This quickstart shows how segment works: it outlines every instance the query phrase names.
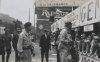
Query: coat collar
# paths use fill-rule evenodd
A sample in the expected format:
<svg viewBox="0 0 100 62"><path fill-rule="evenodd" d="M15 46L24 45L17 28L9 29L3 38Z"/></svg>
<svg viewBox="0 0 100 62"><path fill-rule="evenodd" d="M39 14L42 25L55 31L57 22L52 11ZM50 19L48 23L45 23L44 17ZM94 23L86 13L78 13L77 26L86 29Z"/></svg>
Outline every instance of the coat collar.
<svg viewBox="0 0 100 62"><path fill-rule="evenodd" d="M28 34L24 29L24 33L26 36L30 36L30 31Z"/></svg>

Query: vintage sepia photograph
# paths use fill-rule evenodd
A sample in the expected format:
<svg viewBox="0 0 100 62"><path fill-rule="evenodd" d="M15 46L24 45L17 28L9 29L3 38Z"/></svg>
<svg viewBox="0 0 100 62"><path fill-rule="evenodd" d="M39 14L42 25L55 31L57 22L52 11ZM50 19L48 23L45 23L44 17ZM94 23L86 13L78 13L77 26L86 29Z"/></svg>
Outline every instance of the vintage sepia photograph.
<svg viewBox="0 0 100 62"><path fill-rule="evenodd" d="M100 0L0 0L0 62L100 62Z"/></svg>

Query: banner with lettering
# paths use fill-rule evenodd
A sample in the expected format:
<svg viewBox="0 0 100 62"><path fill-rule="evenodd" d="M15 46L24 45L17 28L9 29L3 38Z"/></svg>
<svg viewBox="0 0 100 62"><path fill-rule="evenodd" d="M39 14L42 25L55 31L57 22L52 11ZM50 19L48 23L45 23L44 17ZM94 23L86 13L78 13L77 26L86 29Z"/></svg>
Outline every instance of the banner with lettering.
<svg viewBox="0 0 100 62"><path fill-rule="evenodd" d="M78 27L80 22L80 7L78 8L67 15L64 17L67 19L66 22L70 21L71 23L72 21L72 28Z"/></svg>
<svg viewBox="0 0 100 62"><path fill-rule="evenodd" d="M99 9L100 4L99 6L100 2L99 0L90 0L90 1L81 6L81 15L80 26L82 26L94 23L99 22L100 22L100 7Z"/></svg>
<svg viewBox="0 0 100 62"><path fill-rule="evenodd" d="M50 16L54 15L55 17L55 19L60 19L60 18L65 16L66 15L70 12L72 12L68 10L71 10L71 7L36 7L35 11L37 15L37 19L49 19L50 17Z"/></svg>

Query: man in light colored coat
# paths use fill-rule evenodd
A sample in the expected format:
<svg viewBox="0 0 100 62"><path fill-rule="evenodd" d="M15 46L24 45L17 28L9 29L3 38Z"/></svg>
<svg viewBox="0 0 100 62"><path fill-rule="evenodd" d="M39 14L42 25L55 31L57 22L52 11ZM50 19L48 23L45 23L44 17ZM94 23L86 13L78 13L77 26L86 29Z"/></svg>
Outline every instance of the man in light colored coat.
<svg viewBox="0 0 100 62"><path fill-rule="evenodd" d="M25 26L25 30L22 30L24 31L20 34L17 47L19 52L20 60L20 62L32 62L31 50L32 48L32 43L30 31L31 31L31 24L32 23L29 22L25 23L24 28Z"/></svg>

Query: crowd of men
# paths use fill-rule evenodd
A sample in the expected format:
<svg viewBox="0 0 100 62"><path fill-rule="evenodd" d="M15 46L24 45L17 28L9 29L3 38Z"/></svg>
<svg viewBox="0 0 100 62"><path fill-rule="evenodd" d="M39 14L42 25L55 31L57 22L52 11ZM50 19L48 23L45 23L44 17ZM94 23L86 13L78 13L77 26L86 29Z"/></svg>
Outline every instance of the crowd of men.
<svg viewBox="0 0 100 62"><path fill-rule="evenodd" d="M31 62L32 60L31 56L32 58L32 53L34 57L34 54L33 49L34 51L33 43L34 39L32 38L31 29L31 24L32 23L28 22L24 24L25 30L24 28L23 32L21 28L17 28L14 32L12 36L12 34L10 34L10 31L8 27L7 27L4 29L5 33L4 34L0 34L0 55L2 55L2 62L9 62L10 55L12 51L12 46L15 52L15 62ZM5 56L6 54L6 58Z"/></svg>
<svg viewBox="0 0 100 62"><path fill-rule="evenodd" d="M93 33L90 35L86 36L86 35L87 34L83 33L80 38L81 39L77 39L77 46L79 51L83 54L87 55L91 57L95 57L100 58L100 38L97 34Z"/></svg>
<svg viewBox="0 0 100 62"><path fill-rule="evenodd" d="M53 33L49 33L51 32L49 31L45 29L44 29L42 33L43 33L41 37L40 38L39 44L41 52L41 62L44 62L44 57L46 58L46 62L49 62L49 50L51 50L51 46L52 46L55 48L57 55L57 62L78 62L79 60L79 55L75 45L75 41L74 43L75 40L73 36L73 33L74 35L72 28L71 30L72 24L71 22L66 22L65 24L65 28L61 30L60 31L58 27L57 30L57 31ZM25 28L22 32L21 28L17 28L17 29L12 36L9 32L9 28L6 27L5 29L5 33L2 35L0 35L0 53L2 56L2 62L5 62L5 53L7 53L6 60L6 62L10 61L9 60L10 55L12 50L12 47L13 45L13 48L15 52L15 62L32 62L32 54L34 55L33 49L34 51L34 46L31 31L31 24L32 23L28 22L24 24L24 28ZM80 39L79 42L76 43L79 51L86 52L84 51L87 50L89 51L85 51L88 52L89 52L90 47L90 43L88 41L84 42L86 36L83 34L80 42ZM100 54L98 49L99 47L99 42L94 39L91 39L93 47L92 45L92 49L94 49L91 54L94 54L96 51L99 55ZM92 36L92 37L97 39L99 37L95 36ZM90 37L86 38L89 40L90 40ZM53 46L51 43L51 42L54 42ZM12 46L11 45L11 41L12 42ZM95 43L97 44L94 44Z"/></svg>
<svg viewBox="0 0 100 62"><path fill-rule="evenodd" d="M53 46L55 45L57 54L57 62L78 62L79 61L79 57L78 52L75 46L74 47L74 42L75 40L73 36L74 34L72 28L71 30L72 24L71 22L66 22L65 24L65 28L61 30L60 31L58 27L57 30L57 31L51 34L54 36L52 38L54 43L55 41L55 44Z"/></svg>

